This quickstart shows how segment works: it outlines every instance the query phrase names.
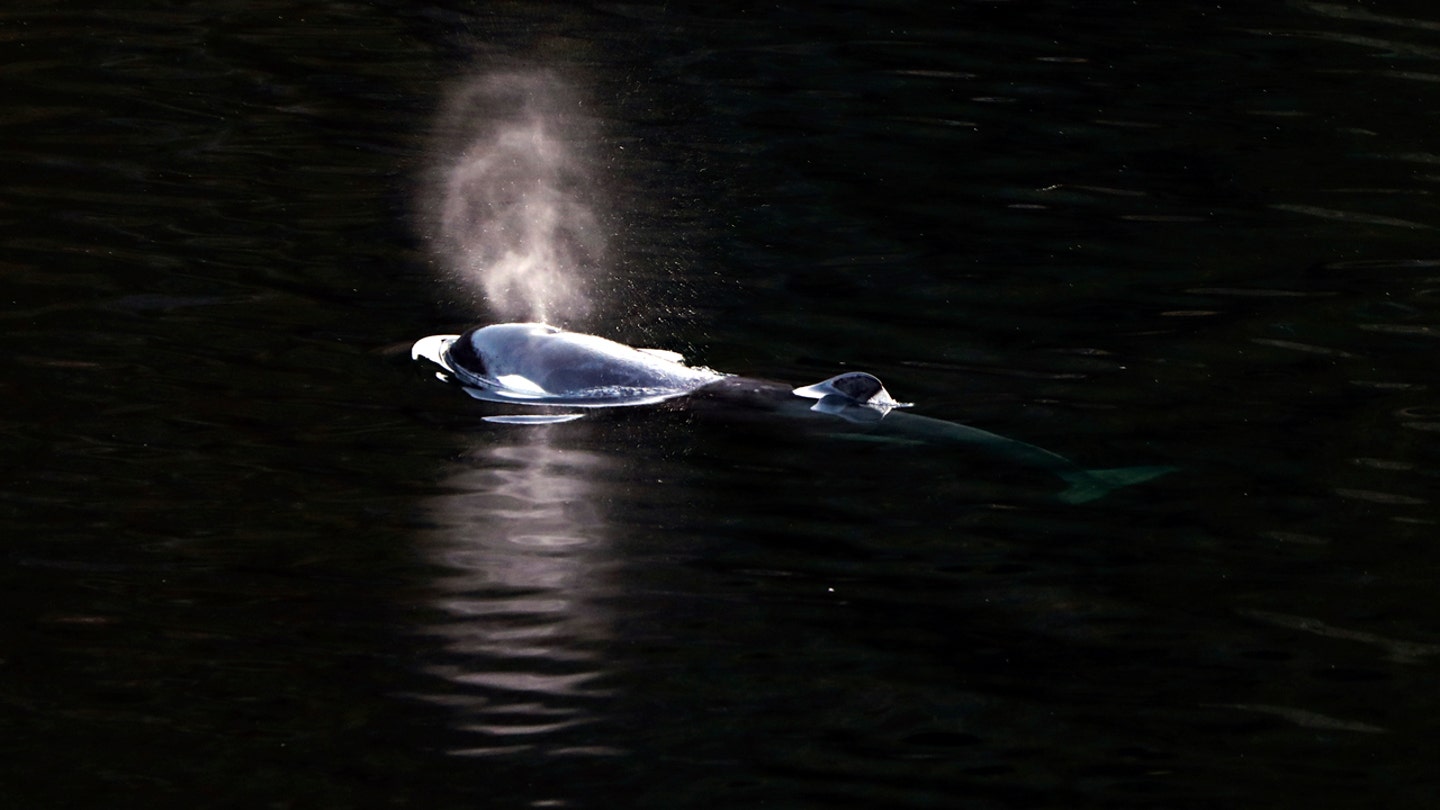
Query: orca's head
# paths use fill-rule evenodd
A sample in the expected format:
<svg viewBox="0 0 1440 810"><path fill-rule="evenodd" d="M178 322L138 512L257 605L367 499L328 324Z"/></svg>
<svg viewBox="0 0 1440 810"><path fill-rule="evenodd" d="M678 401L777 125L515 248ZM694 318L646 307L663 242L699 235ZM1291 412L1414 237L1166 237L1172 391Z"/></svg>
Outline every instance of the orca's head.
<svg viewBox="0 0 1440 810"><path fill-rule="evenodd" d="M478 329L471 329L457 337L445 351L446 364L453 370L461 371L477 377L483 377L486 372L486 365L483 355L476 346L473 338Z"/></svg>
<svg viewBox="0 0 1440 810"><path fill-rule="evenodd" d="M458 336L445 351L446 364L455 372L481 379L489 376L501 358L512 357L537 337L559 333L561 329L546 324L534 323L504 323L472 328Z"/></svg>

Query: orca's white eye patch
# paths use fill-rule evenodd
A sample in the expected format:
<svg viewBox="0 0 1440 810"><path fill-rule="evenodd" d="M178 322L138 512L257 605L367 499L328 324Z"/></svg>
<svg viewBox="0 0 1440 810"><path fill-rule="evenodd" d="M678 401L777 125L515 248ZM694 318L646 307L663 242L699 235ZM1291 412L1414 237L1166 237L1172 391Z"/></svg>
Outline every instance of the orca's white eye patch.
<svg viewBox="0 0 1440 810"><path fill-rule="evenodd" d="M528 396L545 397L550 394L545 389L523 375L511 374L507 375L498 375L495 380L502 387L518 397Z"/></svg>

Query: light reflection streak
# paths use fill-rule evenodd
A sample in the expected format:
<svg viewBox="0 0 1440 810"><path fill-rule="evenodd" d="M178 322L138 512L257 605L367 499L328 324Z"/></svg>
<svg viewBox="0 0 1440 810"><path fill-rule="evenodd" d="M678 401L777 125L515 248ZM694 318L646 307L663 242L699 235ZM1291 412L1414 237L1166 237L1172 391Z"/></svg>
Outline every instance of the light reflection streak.
<svg viewBox="0 0 1440 810"><path fill-rule="evenodd" d="M423 631L443 643L422 669L440 685L425 697L454 711L453 729L481 738L451 752L458 755L492 755L516 749L558 756L615 754L614 748L587 744L585 728L603 720L608 670L603 650L612 637L611 620L601 597L610 590L614 567L607 562L607 522L596 507L596 487L612 466L604 455L557 446L551 426L483 434L496 444L477 447L446 483L446 493L428 500L425 508L435 528L424 553L443 571L434 581L433 606L442 618Z"/></svg>

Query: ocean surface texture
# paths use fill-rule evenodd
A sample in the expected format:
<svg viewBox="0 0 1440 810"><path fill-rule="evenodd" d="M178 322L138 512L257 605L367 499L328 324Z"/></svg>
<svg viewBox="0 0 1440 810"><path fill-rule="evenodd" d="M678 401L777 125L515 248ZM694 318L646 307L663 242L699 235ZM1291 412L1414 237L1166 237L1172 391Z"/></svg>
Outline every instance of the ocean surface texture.
<svg viewBox="0 0 1440 810"><path fill-rule="evenodd" d="M45 1L0 10L0 616L0 807L54 808L595 808L963 808L1433 808L1440 723L1440 6L1417 0L1133 3L1114 0L763 3L241 2L113 4ZM1055 478L964 448L853 440L829 422L671 403L540 426L485 422L512 409L470 399L409 358L413 340L482 323L539 318L739 374L803 385L852 369L871 372L914 411L1033 443L1093 468L1170 464L1179 471L1083 506L1060 502Z"/></svg>

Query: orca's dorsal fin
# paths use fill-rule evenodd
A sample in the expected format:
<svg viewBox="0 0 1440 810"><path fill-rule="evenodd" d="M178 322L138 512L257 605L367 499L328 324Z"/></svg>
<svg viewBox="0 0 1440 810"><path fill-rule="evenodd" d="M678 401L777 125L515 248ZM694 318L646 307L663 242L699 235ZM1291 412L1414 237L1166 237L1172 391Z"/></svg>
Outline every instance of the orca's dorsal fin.
<svg viewBox="0 0 1440 810"><path fill-rule="evenodd" d="M866 372L849 372L835 376L816 384L793 389L794 395L814 399L822 399L837 397L852 404L869 406L886 409L898 407L908 407L910 403L901 403L894 400L878 378Z"/></svg>

